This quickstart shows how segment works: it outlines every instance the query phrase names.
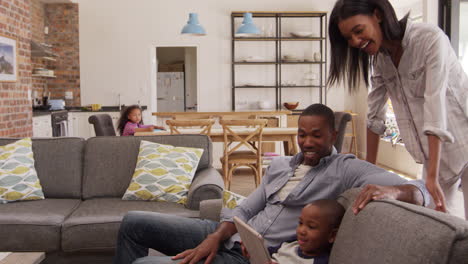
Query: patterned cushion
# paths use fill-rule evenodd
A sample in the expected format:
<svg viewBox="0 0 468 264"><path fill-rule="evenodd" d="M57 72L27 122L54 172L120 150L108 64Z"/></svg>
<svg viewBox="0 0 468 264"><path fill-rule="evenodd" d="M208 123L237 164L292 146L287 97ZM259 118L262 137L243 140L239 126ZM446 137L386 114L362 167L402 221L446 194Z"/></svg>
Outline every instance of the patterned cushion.
<svg viewBox="0 0 468 264"><path fill-rule="evenodd" d="M230 208L228 209L233 209L239 205L240 205L242 201L246 199L246 197L240 195L229 191L228 190L224 190L223 197L223 207Z"/></svg>
<svg viewBox="0 0 468 264"><path fill-rule="evenodd" d="M125 200L148 200L174 202L182 204L186 203L188 191L197 168L198 164L203 153L203 149L183 147L176 147L142 140L141 143L136 167L130 184L122 199Z"/></svg>
<svg viewBox="0 0 468 264"><path fill-rule="evenodd" d="M31 138L25 138L4 146L0 146L0 203L4 203L25 200L35 200L44 199L44 195L34 165L34 159L32 149L32 143Z"/></svg>

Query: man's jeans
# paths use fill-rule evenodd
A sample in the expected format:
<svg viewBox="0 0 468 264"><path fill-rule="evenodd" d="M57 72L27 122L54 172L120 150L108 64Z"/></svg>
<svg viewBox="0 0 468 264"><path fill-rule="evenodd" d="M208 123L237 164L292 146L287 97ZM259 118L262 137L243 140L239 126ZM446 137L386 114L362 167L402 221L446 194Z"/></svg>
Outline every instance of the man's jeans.
<svg viewBox="0 0 468 264"><path fill-rule="evenodd" d="M173 256L186 250L194 248L200 244L208 235L215 231L219 223L214 221L179 217L171 215L149 212L144 212L134 211L128 213L123 220L119 231L116 252L114 259L114 264L124 264L177 263L181 260L175 261L165 256L148 256L148 249L152 248L168 256ZM250 262L242 256L240 246L236 245L233 249L228 249L221 245L215 258L212 263L245 264Z"/></svg>

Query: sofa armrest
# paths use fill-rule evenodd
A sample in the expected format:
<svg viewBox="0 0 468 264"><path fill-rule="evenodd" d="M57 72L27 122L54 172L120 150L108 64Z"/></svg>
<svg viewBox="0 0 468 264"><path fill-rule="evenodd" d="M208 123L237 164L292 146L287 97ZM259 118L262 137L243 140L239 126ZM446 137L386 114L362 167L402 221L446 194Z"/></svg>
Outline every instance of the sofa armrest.
<svg viewBox="0 0 468 264"><path fill-rule="evenodd" d="M343 193L337 198L337 202L341 204L344 208L346 210L353 204L355 199L356 199L358 194L362 191L363 188L361 187L357 188L353 188L348 190Z"/></svg>
<svg viewBox="0 0 468 264"><path fill-rule="evenodd" d="M224 185L221 174L213 167L208 168L204 169L197 172L193 180L190 188L188 192L188 197L186 207L193 210L199 210L200 204L201 201L211 199L219 199L223 197L223 189Z"/></svg>
<svg viewBox="0 0 468 264"><path fill-rule="evenodd" d="M208 200L204 200L200 202L200 219L206 219L214 221L220 221L220 217L223 204L223 199L212 199Z"/></svg>

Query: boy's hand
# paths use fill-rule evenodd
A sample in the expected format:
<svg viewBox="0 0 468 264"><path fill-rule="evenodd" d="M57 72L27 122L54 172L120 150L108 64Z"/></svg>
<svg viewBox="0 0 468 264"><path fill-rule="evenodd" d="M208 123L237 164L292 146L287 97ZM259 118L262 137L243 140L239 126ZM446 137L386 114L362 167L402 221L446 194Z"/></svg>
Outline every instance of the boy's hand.
<svg viewBox="0 0 468 264"><path fill-rule="evenodd" d="M214 236L210 235L199 245L196 248L183 251L183 252L178 254L171 259L173 260L184 259L178 264L194 264L206 257L205 264L210 264L213 260L217 253L219 247L220 241Z"/></svg>
<svg viewBox="0 0 468 264"><path fill-rule="evenodd" d="M245 246L242 242L242 241L240 242L241 246L242 253L245 258L250 259L250 255L247 250Z"/></svg>

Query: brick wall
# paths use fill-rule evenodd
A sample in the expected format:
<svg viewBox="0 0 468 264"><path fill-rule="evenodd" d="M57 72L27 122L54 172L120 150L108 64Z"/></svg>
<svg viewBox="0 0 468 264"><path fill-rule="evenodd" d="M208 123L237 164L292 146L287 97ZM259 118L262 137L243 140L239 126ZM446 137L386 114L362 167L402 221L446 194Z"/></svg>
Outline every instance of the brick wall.
<svg viewBox="0 0 468 264"><path fill-rule="evenodd" d="M45 9L46 25L49 25L49 33L46 37L46 43L51 44L54 52L58 55L57 61L50 64L50 69L54 69L57 78L48 80L47 84L48 88L51 93L51 97L56 99L59 98L65 99L65 92L73 92L73 100L66 100L66 106L80 106L80 77L79 54L79 19L78 4L46 4Z"/></svg>
<svg viewBox="0 0 468 264"><path fill-rule="evenodd" d="M16 82L0 82L0 137L24 137L32 135L32 111L31 102L28 98L28 93L31 88L31 67L30 50L31 28L31 18L30 13L31 11L30 0L2 0L0 3L0 34L4 36L16 38L17 42L17 64L18 70L17 75L18 77Z"/></svg>

